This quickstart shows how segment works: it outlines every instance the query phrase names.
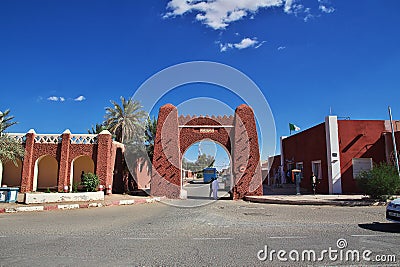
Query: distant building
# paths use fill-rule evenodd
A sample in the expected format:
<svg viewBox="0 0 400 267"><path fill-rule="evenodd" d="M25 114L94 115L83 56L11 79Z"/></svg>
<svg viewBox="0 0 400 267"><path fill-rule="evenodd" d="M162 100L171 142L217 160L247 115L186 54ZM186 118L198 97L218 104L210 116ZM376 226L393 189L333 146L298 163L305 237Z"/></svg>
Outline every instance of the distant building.
<svg viewBox="0 0 400 267"><path fill-rule="evenodd" d="M281 155L269 158L268 171L265 171L266 178L263 183L272 184L279 165L283 166L285 176L293 169L298 169L302 170L303 179L300 186L311 191L311 176L313 172L317 176L319 183L317 187L317 193L330 194L342 194L360 193L355 180L360 171L372 169L374 163L387 162L394 163L394 156L390 122L385 120L338 120L336 116L327 116L324 122L311 128L287 137L281 137ZM400 122L395 120L394 125L396 142L400 145ZM286 184L291 182L290 177L286 176Z"/></svg>

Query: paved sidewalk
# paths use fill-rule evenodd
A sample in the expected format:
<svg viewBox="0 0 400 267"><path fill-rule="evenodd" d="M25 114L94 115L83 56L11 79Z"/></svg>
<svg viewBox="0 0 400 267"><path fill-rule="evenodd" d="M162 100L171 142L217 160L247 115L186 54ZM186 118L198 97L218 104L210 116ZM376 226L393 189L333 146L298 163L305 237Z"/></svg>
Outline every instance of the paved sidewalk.
<svg viewBox="0 0 400 267"><path fill-rule="evenodd" d="M141 196L134 196L125 194L114 194L105 196L104 200L92 201L69 202L55 203L31 204L27 204L23 203L24 199L24 194L18 194L18 198L16 203L0 203L0 213L9 213L31 211L63 210L86 208L104 207L111 206L126 205L141 204L159 202L162 198L157 197Z"/></svg>
<svg viewBox="0 0 400 267"><path fill-rule="evenodd" d="M363 195L310 195L275 195L253 196L249 196L245 197L246 201L261 203L275 204L298 205L320 205L343 206L369 206L386 205L386 202L382 201L371 200L367 197Z"/></svg>
<svg viewBox="0 0 400 267"><path fill-rule="evenodd" d="M134 196L125 194L118 194L106 195L104 200L100 201L72 202L55 203L33 204L24 204L23 202L24 194L18 194L18 199L17 203L0 203L0 213L9 213L31 211L63 210L100 207L140 204L160 202L164 198L145 196ZM248 196L243 200L258 203L274 204L295 205L319 205L342 206L385 206L387 202L372 200L363 195L315 195L307 194L305 195L275 195L253 196Z"/></svg>

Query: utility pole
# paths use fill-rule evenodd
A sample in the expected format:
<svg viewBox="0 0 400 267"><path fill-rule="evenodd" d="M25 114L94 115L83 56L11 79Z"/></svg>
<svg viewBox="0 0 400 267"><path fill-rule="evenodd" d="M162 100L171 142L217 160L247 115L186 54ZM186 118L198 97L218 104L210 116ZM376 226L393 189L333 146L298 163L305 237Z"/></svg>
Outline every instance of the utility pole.
<svg viewBox="0 0 400 267"><path fill-rule="evenodd" d="M0 136L2 134L3 128L3 112L0 111Z"/></svg>
<svg viewBox="0 0 400 267"><path fill-rule="evenodd" d="M389 106L388 108L390 120L391 129L392 133L392 138L394 150L395 162L398 174L400 177L400 171L399 166L398 155L397 151L395 135L394 130L393 124L392 117L391 107Z"/></svg>

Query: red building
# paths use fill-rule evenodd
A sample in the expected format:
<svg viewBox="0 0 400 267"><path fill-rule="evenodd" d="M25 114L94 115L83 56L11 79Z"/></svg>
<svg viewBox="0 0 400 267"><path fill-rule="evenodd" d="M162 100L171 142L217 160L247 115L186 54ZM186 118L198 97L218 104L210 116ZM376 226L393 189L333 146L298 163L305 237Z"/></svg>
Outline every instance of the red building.
<svg viewBox="0 0 400 267"><path fill-rule="evenodd" d="M355 179L360 171L372 169L374 163L387 162L394 163L393 143L392 139L390 122L385 120L338 120L336 116L327 116L324 122L313 127L288 137L281 137L281 151L280 160L275 160L270 166L268 175L271 177L277 166L282 165L286 174L293 169L298 169L302 170L303 179L300 186L311 191L311 177L313 172L318 179L317 193L328 194L342 194L360 193L357 187ZM400 121L393 122L395 132L396 140L400 145ZM291 182L289 178L287 182Z"/></svg>
<svg viewBox="0 0 400 267"><path fill-rule="evenodd" d="M72 134L68 129L62 134L36 134L34 130L30 130L27 134L8 134L23 144L25 151L23 160L18 160L16 165L12 162L0 162L0 185L5 185L15 187L19 187L21 192L26 192L42 190L48 190L63 191L67 185L70 192L75 185L79 185L82 172L89 172L97 174L100 180L100 184L107 187L111 185L114 191L118 192L123 191L122 176L122 169L123 145L112 140L112 136L108 131L104 131L97 135L89 134Z"/></svg>

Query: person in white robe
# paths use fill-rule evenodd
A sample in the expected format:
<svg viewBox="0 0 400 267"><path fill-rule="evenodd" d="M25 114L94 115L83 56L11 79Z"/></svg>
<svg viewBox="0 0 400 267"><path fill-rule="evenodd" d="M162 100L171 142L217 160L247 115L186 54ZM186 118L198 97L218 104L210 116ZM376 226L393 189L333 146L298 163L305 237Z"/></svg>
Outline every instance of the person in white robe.
<svg viewBox="0 0 400 267"><path fill-rule="evenodd" d="M219 179L215 178L214 179L212 182L212 183L213 199L216 200L217 200L218 196L217 194L218 192L219 187L218 180Z"/></svg>

